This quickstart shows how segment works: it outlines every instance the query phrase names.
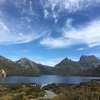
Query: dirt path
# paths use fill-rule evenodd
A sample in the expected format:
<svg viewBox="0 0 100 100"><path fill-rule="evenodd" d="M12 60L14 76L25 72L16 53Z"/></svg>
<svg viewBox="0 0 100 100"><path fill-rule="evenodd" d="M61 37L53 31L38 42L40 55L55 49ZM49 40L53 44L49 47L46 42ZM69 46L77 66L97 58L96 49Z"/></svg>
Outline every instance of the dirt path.
<svg viewBox="0 0 100 100"><path fill-rule="evenodd" d="M45 89L46 94L45 97L41 97L44 99L48 99L46 98L51 99L57 96L54 92L46 90ZM39 98L37 99L30 99L33 100L39 100Z"/></svg>
<svg viewBox="0 0 100 100"><path fill-rule="evenodd" d="M44 98L44 99L48 99L47 98L51 99L57 96L54 92L46 90L45 89L46 95Z"/></svg>

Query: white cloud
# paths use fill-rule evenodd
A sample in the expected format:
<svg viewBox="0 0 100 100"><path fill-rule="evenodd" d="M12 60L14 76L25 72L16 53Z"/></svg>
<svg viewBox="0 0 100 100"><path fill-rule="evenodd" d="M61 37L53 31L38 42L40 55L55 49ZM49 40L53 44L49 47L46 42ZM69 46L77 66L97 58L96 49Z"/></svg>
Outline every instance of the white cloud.
<svg viewBox="0 0 100 100"><path fill-rule="evenodd" d="M30 33L24 34L20 32L19 33L16 29L16 32L14 28L14 30L11 30L10 27L9 29L7 25L4 24L6 23L0 22L0 44L5 44L3 45L10 44L14 44L25 43L36 40L37 39L41 37L46 33L44 32L43 31L40 35L38 32L32 31Z"/></svg>
<svg viewBox="0 0 100 100"><path fill-rule="evenodd" d="M32 6L32 1L29 1L29 6L30 4L29 9L31 12L33 7Z"/></svg>
<svg viewBox="0 0 100 100"><path fill-rule="evenodd" d="M60 17L60 15L62 12L71 13L75 13L77 11L85 10L89 8L91 8L95 6L99 6L100 4L100 0L45 0L47 1L41 0L41 3L44 9L46 9L50 8L52 12L50 12L50 15L53 15L51 17L55 19L54 15L55 15L54 13L56 12L56 19L59 15Z"/></svg>
<svg viewBox="0 0 100 100"><path fill-rule="evenodd" d="M100 26L99 28L100 24L100 20L98 19L93 21L92 21L88 23L83 26L78 26L80 27L76 28L73 27L68 30L66 26L63 28L62 29L62 36L57 38L50 37L50 36L45 38L41 41L40 42L41 44L49 47L50 48L69 48L67 47L79 44L84 44L88 46L88 47L92 47L100 45Z"/></svg>
<svg viewBox="0 0 100 100"><path fill-rule="evenodd" d="M41 41L40 40L40 44L47 46L50 48L63 48L69 46L73 44L73 42L68 40L67 39L62 37L58 38L47 37L45 38Z"/></svg>
<svg viewBox="0 0 100 100"><path fill-rule="evenodd" d="M0 28L2 32L5 31L9 31L8 27L2 22L0 22Z"/></svg>
<svg viewBox="0 0 100 100"><path fill-rule="evenodd" d="M59 11L63 11L66 10L70 12L74 12L78 10L83 10L81 9L87 8L87 4L88 6L89 7L96 6L97 3L97 6L99 2L100 4L100 0L45 0L47 1L41 0L42 4L44 8L49 8L49 6L52 10L53 12L54 10L54 8L58 6L59 7Z"/></svg>
<svg viewBox="0 0 100 100"><path fill-rule="evenodd" d="M44 18L47 18L49 13L45 8L44 13Z"/></svg>
<svg viewBox="0 0 100 100"><path fill-rule="evenodd" d="M68 18L66 22L66 26L69 28L72 28L72 24L73 20L72 18Z"/></svg>
<svg viewBox="0 0 100 100"><path fill-rule="evenodd" d="M0 44L8 45L9 44L14 44L27 43L33 41L41 36L42 35L34 34L35 33L31 34L25 35L18 34L20 35L9 33L3 33L1 34L0 32Z"/></svg>
<svg viewBox="0 0 100 100"><path fill-rule="evenodd" d="M87 48L79 48L75 50L80 50L78 51L82 50L85 50Z"/></svg>
<svg viewBox="0 0 100 100"><path fill-rule="evenodd" d="M55 23L59 22L57 21L59 20L55 19Z"/></svg>

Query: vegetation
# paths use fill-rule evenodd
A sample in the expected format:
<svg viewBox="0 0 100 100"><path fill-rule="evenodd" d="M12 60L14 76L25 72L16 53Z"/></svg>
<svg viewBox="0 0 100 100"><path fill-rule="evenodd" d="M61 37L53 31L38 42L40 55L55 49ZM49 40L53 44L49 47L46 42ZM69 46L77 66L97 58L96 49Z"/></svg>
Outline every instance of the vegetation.
<svg viewBox="0 0 100 100"><path fill-rule="evenodd" d="M78 75L83 76L98 76L99 78L100 74L100 67L96 67L98 68L94 68L83 71L78 73Z"/></svg>
<svg viewBox="0 0 100 100"><path fill-rule="evenodd" d="M4 84L2 85L1 83L0 88L0 100L25 100L34 99L39 97L43 97L45 95L45 91L41 89L42 88L38 85L34 83L30 83L32 84Z"/></svg>
<svg viewBox="0 0 100 100"><path fill-rule="evenodd" d="M68 85L58 86L54 84L51 84L50 86L50 84L42 88L46 89L51 90L58 94L59 95L51 100L100 100L100 83L98 82L91 81L93 82L89 82L85 83L86 82L81 83L78 85Z"/></svg>
<svg viewBox="0 0 100 100"><path fill-rule="evenodd" d="M73 84L61 85L56 85L55 83L49 84L46 86L44 86L41 90L41 86L38 85L34 83L26 84L1 84L0 87L0 100L29 100L41 97L44 97L45 93L44 89L45 90L49 90L54 92L59 95L57 96L52 99L45 99L48 100L100 100L100 82L98 81L92 80L94 81L89 82L85 82L81 83L78 85ZM45 100L42 98L38 99L41 100Z"/></svg>

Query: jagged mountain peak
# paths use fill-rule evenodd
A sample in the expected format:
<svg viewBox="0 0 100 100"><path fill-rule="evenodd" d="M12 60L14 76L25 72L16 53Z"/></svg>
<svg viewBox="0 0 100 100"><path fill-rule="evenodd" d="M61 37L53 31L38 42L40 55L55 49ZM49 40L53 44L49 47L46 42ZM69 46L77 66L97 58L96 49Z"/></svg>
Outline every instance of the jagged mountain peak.
<svg viewBox="0 0 100 100"><path fill-rule="evenodd" d="M37 66L37 63L34 62L26 58L22 58L16 62L21 65L22 66L24 66L22 67L26 69L31 68L37 71L38 73L39 71L39 70Z"/></svg>
<svg viewBox="0 0 100 100"><path fill-rule="evenodd" d="M60 67L64 66L68 66L68 64L71 64L75 62L75 61L70 60L72 59L68 59L67 57L65 58L59 63L55 65L55 67L60 66Z"/></svg>
<svg viewBox="0 0 100 100"><path fill-rule="evenodd" d="M60 63L72 62L72 60L67 58L67 57L63 59Z"/></svg>
<svg viewBox="0 0 100 100"><path fill-rule="evenodd" d="M80 58L79 62L83 63L92 62L100 62L100 61L96 56L92 55L88 56L84 55L83 54Z"/></svg>
<svg viewBox="0 0 100 100"><path fill-rule="evenodd" d="M35 62L27 58L22 58L17 61L19 63L23 63L27 62L37 64Z"/></svg>

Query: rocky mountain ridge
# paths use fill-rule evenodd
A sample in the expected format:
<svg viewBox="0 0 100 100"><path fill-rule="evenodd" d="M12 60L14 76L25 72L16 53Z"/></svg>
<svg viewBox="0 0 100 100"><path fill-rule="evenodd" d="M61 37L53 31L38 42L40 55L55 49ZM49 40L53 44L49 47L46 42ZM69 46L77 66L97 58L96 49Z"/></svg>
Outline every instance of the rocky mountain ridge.
<svg viewBox="0 0 100 100"><path fill-rule="evenodd" d="M55 72L61 75L78 75L79 72L82 72L89 69L91 70L93 68L97 68L100 64L100 59L99 59L93 55L88 56L84 55L82 55L79 60L80 61L73 61L67 58L63 59L61 62L56 65L55 65L54 69L57 71Z"/></svg>
<svg viewBox="0 0 100 100"><path fill-rule="evenodd" d="M46 75L50 74L54 75L52 74L61 75L81 75L80 73L82 72L87 73L88 69L90 73L91 71L91 75L93 74L93 70L97 69L95 68L100 68L100 67L97 66L100 66L100 60L96 57L94 55L88 56L82 55L79 60L80 61L72 61L72 60L67 58L67 57L64 59L59 63L53 67L48 66L40 64L37 63L33 61L26 58L22 58L19 60L15 62L9 59L2 56L0 56L0 69L4 69L7 74L7 76L19 76L17 75L24 76L35 76ZM95 71L94 71L95 73L97 72Z"/></svg>

